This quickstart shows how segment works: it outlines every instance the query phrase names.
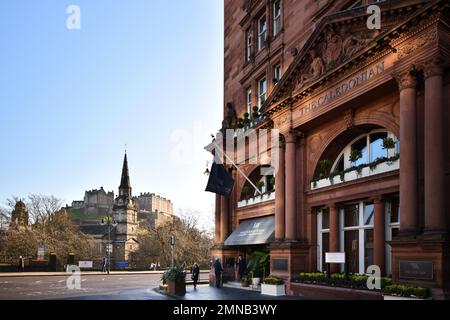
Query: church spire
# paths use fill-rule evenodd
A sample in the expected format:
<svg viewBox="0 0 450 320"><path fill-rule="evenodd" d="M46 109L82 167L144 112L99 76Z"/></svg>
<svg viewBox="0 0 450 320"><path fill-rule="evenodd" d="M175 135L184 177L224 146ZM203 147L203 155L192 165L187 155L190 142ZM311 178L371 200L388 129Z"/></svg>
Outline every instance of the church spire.
<svg viewBox="0 0 450 320"><path fill-rule="evenodd" d="M127 156L126 150L124 158L122 171L121 182L119 188L119 196L122 196L131 197L131 190L132 190L130 181L128 165Z"/></svg>

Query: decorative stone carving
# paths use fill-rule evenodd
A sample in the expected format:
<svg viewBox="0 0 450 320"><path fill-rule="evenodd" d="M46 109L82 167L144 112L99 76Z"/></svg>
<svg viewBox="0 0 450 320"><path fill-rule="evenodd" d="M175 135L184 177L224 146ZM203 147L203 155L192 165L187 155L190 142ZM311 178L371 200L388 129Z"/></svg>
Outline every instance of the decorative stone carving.
<svg viewBox="0 0 450 320"><path fill-rule="evenodd" d="M430 43L437 41L437 30L435 29L431 29L426 32L420 36L415 39L413 39L406 41L406 44L397 49L398 54L398 58L400 59L410 54L416 50Z"/></svg>
<svg viewBox="0 0 450 320"><path fill-rule="evenodd" d="M399 86L399 91L401 91L407 88L412 88L416 87L417 83L417 73L416 69L412 69L401 73L397 73L393 75L397 82Z"/></svg>
<svg viewBox="0 0 450 320"><path fill-rule="evenodd" d="M323 45L323 59L327 66L334 65L338 60L341 55L342 51L342 37L335 32L333 28L328 28L325 32L325 42L321 45Z"/></svg>
<svg viewBox="0 0 450 320"><path fill-rule="evenodd" d="M435 56L430 58L431 59L421 64L421 68L423 69L425 79L432 76L438 76L436 75L442 76L443 74L444 66L443 68L444 60L439 56Z"/></svg>
<svg viewBox="0 0 450 320"><path fill-rule="evenodd" d="M344 118L346 125L347 129L353 128L354 126L354 111L353 109L349 109L345 112L344 117Z"/></svg>
<svg viewBox="0 0 450 320"><path fill-rule="evenodd" d="M315 48L309 51L309 59L307 59L304 67L300 69L299 75L295 84L294 91L295 91L303 87L307 84L317 79L327 71L335 68L362 49L373 37L373 34L369 34L369 38L365 38L365 33L355 34L348 31L347 27L344 26L339 29L339 35L332 27L328 27L323 33L321 38L324 39L323 42L315 46Z"/></svg>
<svg viewBox="0 0 450 320"><path fill-rule="evenodd" d="M340 30L340 34L343 40L342 45L342 53L344 57L348 57L351 56L360 50L364 45L367 41L348 32L347 28L343 26Z"/></svg>
<svg viewBox="0 0 450 320"><path fill-rule="evenodd" d="M304 86L305 84L314 80L321 76L324 72L325 71L325 67L323 62L321 58L317 56L317 52L315 50L311 50L310 55L311 63L310 63L308 72L300 76L296 89L298 89Z"/></svg>

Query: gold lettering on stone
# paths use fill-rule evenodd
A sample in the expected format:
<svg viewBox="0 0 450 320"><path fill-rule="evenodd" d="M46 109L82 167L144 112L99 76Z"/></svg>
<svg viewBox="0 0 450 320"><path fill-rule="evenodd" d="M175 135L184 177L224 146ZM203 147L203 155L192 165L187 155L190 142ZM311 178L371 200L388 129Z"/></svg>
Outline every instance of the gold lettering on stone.
<svg viewBox="0 0 450 320"><path fill-rule="evenodd" d="M324 106L340 96L359 86L365 82L385 71L384 60L378 64L368 69L341 83L337 86L331 89L300 108L298 112L300 116L304 115Z"/></svg>

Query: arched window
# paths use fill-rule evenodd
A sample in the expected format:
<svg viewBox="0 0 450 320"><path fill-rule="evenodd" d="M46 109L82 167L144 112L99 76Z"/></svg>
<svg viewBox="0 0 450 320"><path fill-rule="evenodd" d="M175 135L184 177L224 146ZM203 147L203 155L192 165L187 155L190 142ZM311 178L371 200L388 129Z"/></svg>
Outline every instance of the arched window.
<svg viewBox="0 0 450 320"><path fill-rule="evenodd" d="M399 154L399 140L394 134L385 130L376 129L367 134L359 136L356 138L345 147L334 162L330 172L339 172L349 168L372 163L380 159L393 157ZM392 148L387 148L389 143L393 143Z"/></svg>
<svg viewBox="0 0 450 320"><path fill-rule="evenodd" d="M399 167L400 142L394 134L384 129L375 129L358 136L345 145L345 147L341 149L334 147L334 153L328 153L329 159L322 158L319 162L311 186L311 190L332 185L333 184L358 179L364 177L398 169Z"/></svg>
<svg viewBox="0 0 450 320"><path fill-rule="evenodd" d="M238 208L267 201L274 200L275 192L275 178L273 174L268 174L270 170L267 173L265 169L263 175L262 168L264 167L257 167L249 176L249 178L252 183L246 181L242 189L239 197Z"/></svg>

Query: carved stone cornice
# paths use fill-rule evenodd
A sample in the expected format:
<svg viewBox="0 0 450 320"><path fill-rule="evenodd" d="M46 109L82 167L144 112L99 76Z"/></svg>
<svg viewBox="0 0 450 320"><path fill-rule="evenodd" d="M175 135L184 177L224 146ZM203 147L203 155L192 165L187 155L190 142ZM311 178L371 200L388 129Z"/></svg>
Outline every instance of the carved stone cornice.
<svg viewBox="0 0 450 320"><path fill-rule="evenodd" d="M438 38L438 34L437 29L431 26L430 29L425 32L421 35L415 39L410 39L410 41L405 41L406 43L397 49L398 55L398 59L402 59L415 51L429 44L437 42ZM425 26L419 29L421 30L429 25L424 25ZM417 32L413 33L416 34Z"/></svg>
<svg viewBox="0 0 450 320"><path fill-rule="evenodd" d="M397 52L399 57L405 57L417 49L427 45L438 37L436 28L432 26L442 19L442 9L440 4L445 1L434 0L429 3L399 3L395 9L387 6L381 8L385 15L383 32L369 34L362 33L365 23L365 16L352 11L353 17L348 16L350 11L334 16L327 17L322 20L287 70L275 89L268 98L263 110L268 115L277 114L287 107L287 100L296 104L314 93L317 88L322 88L330 83L335 82L337 78L343 78L393 52ZM409 43L412 37L419 37L415 43Z"/></svg>

